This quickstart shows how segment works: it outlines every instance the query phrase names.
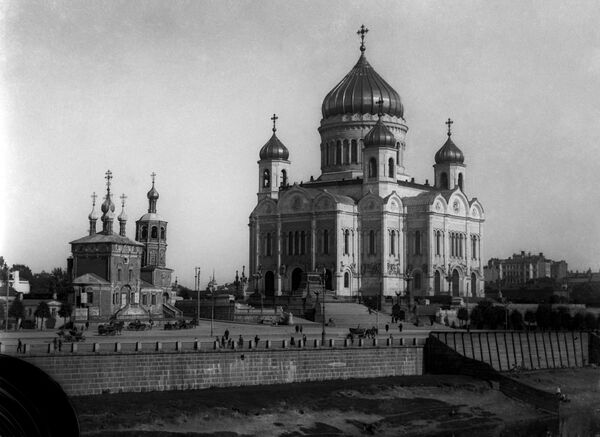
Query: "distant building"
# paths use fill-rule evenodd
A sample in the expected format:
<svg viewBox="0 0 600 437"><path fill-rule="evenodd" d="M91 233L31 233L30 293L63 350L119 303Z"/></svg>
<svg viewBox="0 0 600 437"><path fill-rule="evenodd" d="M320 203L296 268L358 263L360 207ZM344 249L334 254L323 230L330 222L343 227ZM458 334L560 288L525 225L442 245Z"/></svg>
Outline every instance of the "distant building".
<svg viewBox="0 0 600 437"><path fill-rule="evenodd" d="M102 217L95 210L95 193L93 197L93 208L88 217L90 225L88 235L71 242L72 257L69 261L69 271L75 293L72 299L75 309L75 319L106 319L110 317L129 319L133 318L146 319L166 315L176 315L180 313L172 304L176 293L171 286L171 276L172 270L166 267L167 223L156 211L156 206L159 195L154 186L154 173L152 177L152 188L147 194L149 205L148 213L144 214L136 223L136 242L126 236L125 194L121 196L123 209L117 219L119 223L119 234L113 232L113 224L115 207L110 189L112 174L109 170L106 175L107 183L107 194L101 207ZM95 226L99 217L102 222L102 230L98 233Z"/></svg>
<svg viewBox="0 0 600 437"><path fill-rule="evenodd" d="M559 282L563 281L567 275L567 263L563 260L556 262L546 258L543 253L533 254L521 250L521 254L514 254L510 257L505 259L493 258L489 260L487 265L484 270L484 274L486 283L496 283L500 280L504 287L519 286L527 284L529 281L544 278L551 278Z"/></svg>

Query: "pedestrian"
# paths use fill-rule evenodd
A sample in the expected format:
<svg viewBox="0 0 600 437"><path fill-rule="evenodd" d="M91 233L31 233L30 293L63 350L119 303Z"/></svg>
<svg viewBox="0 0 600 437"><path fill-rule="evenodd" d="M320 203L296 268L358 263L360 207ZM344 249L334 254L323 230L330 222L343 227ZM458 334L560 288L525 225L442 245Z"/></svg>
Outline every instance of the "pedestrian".
<svg viewBox="0 0 600 437"><path fill-rule="evenodd" d="M89 328L89 321L86 321L85 324L85 330L87 331Z"/></svg>
<svg viewBox="0 0 600 437"><path fill-rule="evenodd" d="M57 350L57 339L55 336L53 339L53 349L56 350Z"/></svg>
<svg viewBox="0 0 600 437"><path fill-rule="evenodd" d="M226 329L224 333L224 336L226 340L229 340L229 337L230 333L228 329Z"/></svg>
<svg viewBox="0 0 600 437"><path fill-rule="evenodd" d="M303 326L301 325L299 325L299 332L302 333L303 331Z"/></svg>
<svg viewBox="0 0 600 437"><path fill-rule="evenodd" d="M60 337L58 340L58 350L61 351L62 349L62 340Z"/></svg>
<svg viewBox="0 0 600 437"><path fill-rule="evenodd" d="M398 326L400 332L402 332L403 328L403 325L401 321Z"/></svg>
<svg viewBox="0 0 600 437"><path fill-rule="evenodd" d="M385 328L386 334L389 330L389 325L387 324L386 323Z"/></svg>
<svg viewBox="0 0 600 437"><path fill-rule="evenodd" d="M258 345L260 339L257 334L256 336L255 334L254 343L255 341L255 346L259 346Z"/></svg>
<svg viewBox="0 0 600 437"><path fill-rule="evenodd" d="M303 334L302 339L304 347L306 345L306 341L307 339L306 335Z"/></svg>
<svg viewBox="0 0 600 437"><path fill-rule="evenodd" d="M300 329L299 325L296 325L295 328L296 333L299 333Z"/></svg>
<svg viewBox="0 0 600 437"><path fill-rule="evenodd" d="M295 346L295 340L293 336L291 336L290 342L290 346Z"/></svg>
<svg viewBox="0 0 600 437"><path fill-rule="evenodd" d="M238 345L239 347L243 347L244 342L243 337L240 333L238 341Z"/></svg>
<svg viewBox="0 0 600 437"><path fill-rule="evenodd" d="M18 339L17 349L17 353L22 353L23 351L23 345L21 339Z"/></svg>
<svg viewBox="0 0 600 437"><path fill-rule="evenodd" d="M224 336L222 336L221 339L221 346L224 347L225 347L226 341Z"/></svg>

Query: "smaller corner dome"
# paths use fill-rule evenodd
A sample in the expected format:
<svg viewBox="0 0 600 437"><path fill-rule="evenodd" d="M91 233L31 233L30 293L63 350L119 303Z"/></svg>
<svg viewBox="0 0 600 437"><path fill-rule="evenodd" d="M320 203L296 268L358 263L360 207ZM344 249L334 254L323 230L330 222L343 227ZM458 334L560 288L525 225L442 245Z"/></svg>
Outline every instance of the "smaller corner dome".
<svg viewBox="0 0 600 437"><path fill-rule="evenodd" d="M284 160L288 160L289 156L289 152L283 143L279 140L274 132L269 141L260 149L259 156L261 160L275 159Z"/></svg>
<svg viewBox="0 0 600 437"><path fill-rule="evenodd" d="M462 151L456 146L449 135L447 140L443 146L439 149L435 155L435 160L436 164L447 163L457 163L464 164L464 155Z"/></svg>
<svg viewBox="0 0 600 437"><path fill-rule="evenodd" d="M396 144L396 140L392 132L383 124L381 116L374 127L366 134L364 138L364 142L365 148L370 147L390 147L394 148Z"/></svg>
<svg viewBox="0 0 600 437"><path fill-rule="evenodd" d="M118 218L119 221L127 221L128 219L127 213L126 215L124 208L117 218Z"/></svg>
<svg viewBox="0 0 600 437"><path fill-rule="evenodd" d="M154 184L154 182L151 189L147 194L147 198L151 200L156 200L159 198L159 194L157 190L155 189Z"/></svg>
<svg viewBox="0 0 600 437"><path fill-rule="evenodd" d="M95 207L94 207L88 216L88 219L91 220L98 220L100 217L99 213L96 211Z"/></svg>

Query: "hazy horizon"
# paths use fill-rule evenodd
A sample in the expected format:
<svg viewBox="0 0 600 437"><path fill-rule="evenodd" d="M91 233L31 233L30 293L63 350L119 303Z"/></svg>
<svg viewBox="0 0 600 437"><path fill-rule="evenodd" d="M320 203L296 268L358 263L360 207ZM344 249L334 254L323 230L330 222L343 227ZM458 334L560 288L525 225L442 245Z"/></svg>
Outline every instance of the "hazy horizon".
<svg viewBox="0 0 600 437"><path fill-rule="evenodd" d="M356 32L362 23L368 28L366 57L378 73L401 95L408 127L405 169L418 182L433 181L433 156L446 140L444 120L453 118L453 139L465 154L467 198L478 197L487 214L482 241L484 262L493 257L504 258L521 251L545 254L549 259L567 261L571 270L600 269L598 175L600 124L600 4L593 2L530 1L480 2L238 1L143 1L6 1L0 5L2 20L0 88L1 177L0 253L9 264L26 264L35 272L65 266L72 241L87 234L92 191L99 195L98 210L105 192L104 172L111 169L113 199L120 214L120 194L127 194L127 237L134 238L135 221L147 211L152 172L157 172L158 211L168 222L167 264L182 284L192 288L195 265L202 268L201 284L206 284L214 268L218 283L230 281L248 262L248 216L256 204L258 151L270 138L272 113L279 115L277 135L290 151L292 183L320 176L319 127L322 99L358 61L360 41Z"/></svg>

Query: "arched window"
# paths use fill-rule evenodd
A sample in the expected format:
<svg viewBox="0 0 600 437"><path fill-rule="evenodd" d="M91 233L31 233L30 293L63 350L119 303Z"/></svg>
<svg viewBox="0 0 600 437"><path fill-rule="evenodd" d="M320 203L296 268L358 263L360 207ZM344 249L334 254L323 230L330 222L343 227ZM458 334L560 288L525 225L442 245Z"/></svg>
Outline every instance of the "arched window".
<svg viewBox="0 0 600 437"><path fill-rule="evenodd" d="M438 255L438 257L441 253L441 231L436 231L436 255Z"/></svg>
<svg viewBox="0 0 600 437"><path fill-rule="evenodd" d="M153 226L151 229L151 238L155 239L158 238L158 230L157 226Z"/></svg>
<svg viewBox="0 0 600 437"><path fill-rule="evenodd" d="M395 255L395 245L396 235L395 230L392 230L390 234L390 253L391 255Z"/></svg>
<svg viewBox="0 0 600 437"><path fill-rule="evenodd" d="M369 254L374 255L376 250L375 243L375 233L372 229L369 233Z"/></svg>
<svg viewBox="0 0 600 437"><path fill-rule="evenodd" d="M394 178L395 169L394 168L394 162L393 158L390 158L388 162L388 177L390 178Z"/></svg>
<svg viewBox="0 0 600 437"><path fill-rule="evenodd" d="M330 145L329 143L325 143L324 148L325 159L325 163L328 167L330 164Z"/></svg>
<svg viewBox="0 0 600 437"><path fill-rule="evenodd" d="M434 276L434 291L436 294L441 292L441 277L440 272L436 270Z"/></svg>
<svg viewBox="0 0 600 437"><path fill-rule="evenodd" d="M148 230L147 226L142 226L141 231L141 239L143 240L147 239L148 235Z"/></svg>
<svg viewBox="0 0 600 437"><path fill-rule="evenodd" d="M335 145L332 141L332 143L330 143L329 150L330 155L329 160L329 162L332 166L335 162Z"/></svg>
<svg viewBox="0 0 600 437"><path fill-rule="evenodd" d="M369 169L368 174L370 178L374 178L377 177L377 162L375 158L371 158L369 161Z"/></svg>
<svg viewBox="0 0 600 437"><path fill-rule="evenodd" d="M160 236L161 234L161 240L165 240L166 236L166 232L164 227L161 227L161 231Z"/></svg>
<svg viewBox="0 0 600 437"><path fill-rule="evenodd" d="M328 230L324 230L323 233L323 252L324 254L328 254L329 252L329 241Z"/></svg>
<svg viewBox="0 0 600 437"><path fill-rule="evenodd" d="M305 231L303 231L301 232L300 247L301 245L300 252L301 254L305 254L306 250L306 238Z"/></svg>
<svg viewBox="0 0 600 437"><path fill-rule="evenodd" d="M118 268L117 281L122 281L122 269L120 268Z"/></svg>
<svg viewBox="0 0 600 437"><path fill-rule="evenodd" d="M418 272L414 274L414 289L416 290L420 290L422 286L421 275L421 274L422 273Z"/></svg>
<svg viewBox="0 0 600 437"><path fill-rule="evenodd" d="M294 254L298 255L299 253L299 240L300 236L298 231L297 230L294 234Z"/></svg>
<svg viewBox="0 0 600 437"><path fill-rule="evenodd" d="M344 233L344 254L347 255L349 254L349 238L350 234L349 230L345 230Z"/></svg>
<svg viewBox="0 0 600 437"><path fill-rule="evenodd" d="M348 164L350 163L350 159L349 146L348 140L344 140L343 145L343 160L344 164Z"/></svg>
<svg viewBox="0 0 600 437"><path fill-rule="evenodd" d="M415 248L414 252L416 255L420 255L421 253L421 233L420 231L416 231L415 234Z"/></svg>
<svg viewBox="0 0 600 437"><path fill-rule="evenodd" d="M464 237L461 233L459 236L459 257L462 258L463 256Z"/></svg>
<svg viewBox="0 0 600 437"><path fill-rule="evenodd" d="M284 168L282 171L281 169L281 186L284 186L284 188L287 184L287 172Z"/></svg>
<svg viewBox="0 0 600 437"><path fill-rule="evenodd" d="M344 288L349 288L349 273L347 272L345 272L344 277Z"/></svg>
<svg viewBox="0 0 600 437"><path fill-rule="evenodd" d="M476 296L477 294L477 278L475 273L472 273L471 276L471 286L470 295L472 296Z"/></svg>
<svg viewBox="0 0 600 437"><path fill-rule="evenodd" d="M263 173L263 188L269 188L271 183L270 178L270 171L267 169L265 169Z"/></svg>
<svg viewBox="0 0 600 437"><path fill-rule="evenodd" d="M440 187L443 189L449 189L448 178L448 177L447 173L443 172L442 172L440 176Z"/></svg>
<svg viewBox="0 0 600 437"><path fill-rule="evenodd" d="M294 233L290 232L288 234L288 255L292 255L293 253L293 234Z"/></svg>
<svg viewBox="0 0 600 437"><path fill-rule="evenodd" d="M458 185L461 190L463 190L463 174L461 173L459 173L458 180Z"/></svg>
<svg viewBox="0 0 600 437"><path fill-rule="evenodd" d="M342 161L342 148L341 141L338 140L336 144L335 155L335 164L337 165L341 165Z"/></svg>
<svg viewBox="0 0 600 437"><path fill-rule="evenodd" d="M353 163L354 164L358 162L357 153L357 144L356 140L351 140L351 163Z"/></svg>
<svg viewBox="0 0 600 437"><path fill-rule="evenodd" d="M477 259L477 238L474 234L471 241L472 245L471 251L472 255L473 260L474 259Z"/></svg>
<svg viewBox="0 0 600 437"><path fill-rule="evenodd" d="M272 238L270 233L267 233L266 240L266 256L271 256L272 254Z"/></svg>
<svg viewBox="0 0 600 437"><path fill-rule="evenodd" d="M128 273L129 273L128 276L128 280L130 283L133 282L133 271L131 268Z"/></svg>

